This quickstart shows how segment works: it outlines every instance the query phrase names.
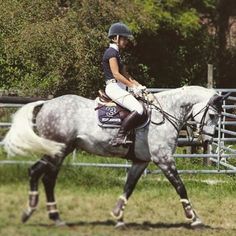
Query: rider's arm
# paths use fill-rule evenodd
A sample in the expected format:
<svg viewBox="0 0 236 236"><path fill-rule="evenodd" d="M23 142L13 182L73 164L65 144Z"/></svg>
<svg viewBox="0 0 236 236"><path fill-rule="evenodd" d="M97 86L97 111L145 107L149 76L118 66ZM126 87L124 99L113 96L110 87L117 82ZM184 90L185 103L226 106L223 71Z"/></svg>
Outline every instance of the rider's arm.
<svg viewBox="0 0 236 236"><path fill-rule="evenodd" d="M122 75L128 79L130 81L137 86L141 85L139 84L141 83L139 83L135 80L133 78L128 72L126 69L126 66L123 66L122 73Z"/></svg>
<svg viewBox="0 0 236 236"><path fill-rule="evenodd" d="M119 69L117 59L114 57L113 57L109 59L109 63L111 71L115 79L126 85L127 87L131 87L135 86L135 83L131 80L127 79L126 77L119 72Z"/></svg>

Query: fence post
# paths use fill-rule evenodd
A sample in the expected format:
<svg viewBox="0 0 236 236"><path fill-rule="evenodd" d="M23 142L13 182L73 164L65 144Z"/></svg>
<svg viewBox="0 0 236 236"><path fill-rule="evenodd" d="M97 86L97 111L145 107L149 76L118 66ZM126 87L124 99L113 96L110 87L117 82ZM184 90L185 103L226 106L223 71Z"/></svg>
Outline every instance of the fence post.
<svg viewBox="0 0 236 236"><path fill-rule="evenodd" d="M220 171L220 167L221 153L221 126L222 124L221 115L219 115L219 118L218 125L219 123L218 127L219 125L218 134L218 148L217 163L217 170Z"/></svg>
<svg viewBox="0 0 236 236"><path fill-rule="evenodd" d="M213 88L213 65L212 64L208 64L208 68L207 81L207 87L209 88Z"/></svg>
<svg viewBox="0 0 236 236"><path fill-rule="evenodd" d="M221 118L221 122L224 124L222 124L222 128L224 131L225 127L226 116L223 116L223 118ZM226 133L222 132L222 139L224 140L225 136L225 134ZM227 105L226 104L226 100L223 101L223 106ZM225 113L226 113L226 109L224 106L223 111ZM223 146L225 146L225 141L223 141L222 142Z"/></svg>
<svg viewBox="0 0 236 236"><path fill-rule="evenodd" d="M212 64L208 64L207 67L208 67L207 78L207 87L209 88L213 88L213 66ZM204 153L210 154L211 150L210 152L211 148L208 146L211 145L207 143L206 145L208 145L204 147ZM211 165L211 163L210 158L204 158L203 160L203 164L206 165Z"/></svg>

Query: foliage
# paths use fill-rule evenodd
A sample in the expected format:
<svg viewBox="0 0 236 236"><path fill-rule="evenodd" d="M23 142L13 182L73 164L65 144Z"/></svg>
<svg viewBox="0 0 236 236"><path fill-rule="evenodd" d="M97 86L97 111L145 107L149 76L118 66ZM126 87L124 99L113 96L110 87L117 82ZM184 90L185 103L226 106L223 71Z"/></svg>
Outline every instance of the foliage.
<svg viewBox="0 0 236 236"><path fill-rule="evenodd" d="M84 0L57 1L45 0L5 0L0 2L0 63L0 88L21 90L25 95L45 95L52 94L56 96L68 93L73 93L89 97L94 97L97 90L104 85L101 64L101 59L105 48L108 44L107 31L111 23L118 21L122 21L128 24L134 33L136 40L136 46L131 46L125 55L125 60L129 64L131 73L139 80L147 86L174 87L186 84L204 84L206 80L206 64L214 60L216 48L215 39L207 33L207 27L201 24L200 18L202 13L206 14L214 12L216 6L213 0L192 1L186 0L179 1L175 0L165 0L161 1L149 0L144 1L140 0L127 1L123 0L114 1Z"/></svg>

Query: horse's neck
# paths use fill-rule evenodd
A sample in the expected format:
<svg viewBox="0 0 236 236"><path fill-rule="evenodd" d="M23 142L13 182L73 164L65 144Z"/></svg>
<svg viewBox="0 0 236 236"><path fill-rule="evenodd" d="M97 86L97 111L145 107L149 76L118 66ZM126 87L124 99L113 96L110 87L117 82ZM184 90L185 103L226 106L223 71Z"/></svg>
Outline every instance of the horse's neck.
<svg viewBox="0 0 236 236"><path fill-rule="evenodd" d="M157 99L159 100L161 105L163 106L163 110L176 117L180 122L180 123L184 121L186 117L189 113L194 105L197 103L201 102L205 102L207 103L210 98L213 94L214 93L213 91L202 88L201 87L193 86L194 87L189 87L177 89L170 91L165 92L158 94L156 94Z"/></svg>

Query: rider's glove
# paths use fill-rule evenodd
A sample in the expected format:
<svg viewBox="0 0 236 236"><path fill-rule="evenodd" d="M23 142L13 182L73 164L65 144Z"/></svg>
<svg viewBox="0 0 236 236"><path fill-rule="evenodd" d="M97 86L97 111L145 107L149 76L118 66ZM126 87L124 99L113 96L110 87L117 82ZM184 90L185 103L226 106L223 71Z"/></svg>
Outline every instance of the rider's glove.
<svg viewBox="0 0 236 236"><path fill-rule="evenodd" d="M139 89L143 92L145 92L147 90L146 86L140 85L138 85L138 89Z"/></svg>
<svg viewBox="0 0 236 236"><path fill-rule="evenodd" d="M139 96L143 95L142 94L146 89L146 87L141 85L140 85L133 87L129 90L134 93L134 95L138 97Z"/></svg>

